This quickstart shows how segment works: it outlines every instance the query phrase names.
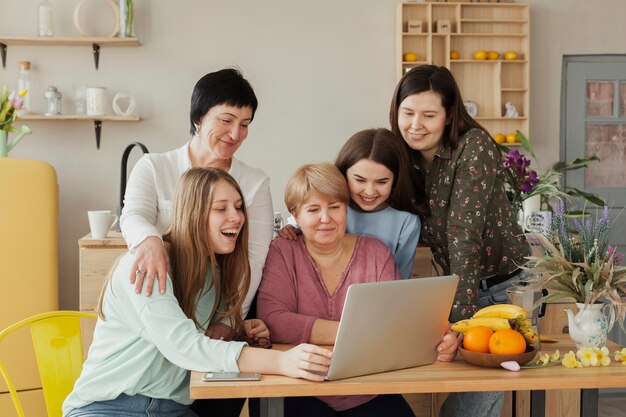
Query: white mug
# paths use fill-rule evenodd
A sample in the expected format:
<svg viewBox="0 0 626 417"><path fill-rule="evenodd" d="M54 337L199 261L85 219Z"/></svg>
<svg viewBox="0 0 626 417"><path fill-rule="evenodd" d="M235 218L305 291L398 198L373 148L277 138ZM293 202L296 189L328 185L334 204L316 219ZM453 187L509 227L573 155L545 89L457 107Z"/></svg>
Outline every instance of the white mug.
<svg viewBox="0 0 626 417"><path fill-rule="evenodd" d="M108 210L102 210L98 211L88 211L88 215L89 223L92 239L102 239L106 238L108 231L112 229L116 224L118 220L118 216L113 214Z"/></svg>
<svg viewBox="0 0 626 417"><path fill-rule="evenodd" d="M86 87L86 111L87 115L105 115L107 111L107 92L106 88L102 87Z"/></svg>

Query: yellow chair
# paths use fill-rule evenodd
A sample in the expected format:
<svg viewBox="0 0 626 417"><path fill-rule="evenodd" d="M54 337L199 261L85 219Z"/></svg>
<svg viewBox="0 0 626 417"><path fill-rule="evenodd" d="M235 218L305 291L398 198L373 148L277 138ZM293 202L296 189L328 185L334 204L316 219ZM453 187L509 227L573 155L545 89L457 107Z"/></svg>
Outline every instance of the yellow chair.
<svg viewBox="0 0 626 417"><path fill-rule="evenodd" d="M96 319L97 315L92 313L69 311L55 311L35 315L12 325L0 331L0 343L2 343L5 337L19 329L28 326L30 329L43 391L48 417L62 417L62 403L73 388L74 383L80 374L83 362L83 355L81 331L81 318ZM0 358L0 372L9 390L18 417L25 417L15 386L2 360Z"/></svg>

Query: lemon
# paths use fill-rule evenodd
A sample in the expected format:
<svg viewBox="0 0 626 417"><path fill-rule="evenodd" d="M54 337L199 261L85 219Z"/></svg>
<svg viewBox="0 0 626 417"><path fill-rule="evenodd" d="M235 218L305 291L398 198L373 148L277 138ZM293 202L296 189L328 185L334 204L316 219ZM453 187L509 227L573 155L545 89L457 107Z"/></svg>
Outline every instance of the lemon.
<svg viewBox="0 0 626 417"><path fill-rule="evenodd" d="M499 133L495 135L494 139L496 143L500 144L505 142L505 135L501 134L503 133Z"/></svg>
<svg viewBox="0 0 626 417"><path fill-rule="evenodd" d="M455 60L460 58L460 55L458 51L454 50L453 49L450 53L450 59Z"/></svg>
<svg viewBox="0 0 626 417"><path fill-rule="evenodd" d="M483 50L478 50L474 52L473 57L474 59L479 60L485 60L487 57L487 52L486 52Z"/></svg>
<svg viewBox="0 0 626 417"><path fill-rule="evenodd" d="M408 52L403 55L403 57L404 61L411 62L419 61L418 60L419 56L415 53L411 52Z"/></svg>
<svg viewBox="0 0 626 417"><path fill-rule="evenodd" d="M504 58L506 60L513 60L517 59L517 55L516 52L512 51L507 51L506 53L505 51Z"/></svg>
<svg viewBox="0 0 626 417"><path fill-rule="evenodd" d="M497 60L500 56L500 54L498 52L494 51L489 51L487 54L487 59L492 60Z"/></svg>
<svg viewBox="0 0 626 417"><path fill-rule="evenodd" d="M516 133L508 133L505 138L506 142L509 143L514 143L518 142L518 138Z"/></svg>

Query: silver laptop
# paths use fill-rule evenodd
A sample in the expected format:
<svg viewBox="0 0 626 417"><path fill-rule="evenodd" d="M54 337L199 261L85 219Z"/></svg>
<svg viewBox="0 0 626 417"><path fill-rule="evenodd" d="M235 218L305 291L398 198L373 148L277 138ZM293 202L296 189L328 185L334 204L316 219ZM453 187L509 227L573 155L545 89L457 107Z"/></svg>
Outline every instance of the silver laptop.
<svg viewBox="0 0 626 417"><path fill-rule="evenodd" d="M349 286L340 322L331 363L326 379L333 380L406 368L434 363L437 357L437 347L448 326L448 319L458 281L457 275L429 278L420 278L382 282L355 284Z"/></svg>

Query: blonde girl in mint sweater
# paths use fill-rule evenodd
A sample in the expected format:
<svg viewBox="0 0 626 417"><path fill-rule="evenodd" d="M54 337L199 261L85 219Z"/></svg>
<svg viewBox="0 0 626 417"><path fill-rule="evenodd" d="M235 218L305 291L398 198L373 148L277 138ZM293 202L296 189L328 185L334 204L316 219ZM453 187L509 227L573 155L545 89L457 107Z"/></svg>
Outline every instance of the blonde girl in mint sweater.
<svg viewBox="0 0 626 417"><path fill-rule="evenodd" d="M252 342L269 338L269 330L261 320L242 321L241 307L250 282L250 269L248 260L246 211L241 191L233 178L222 170L210 168L195 168L185 172L178 185L174 205L172 225L163 238L168 245L172 276L168 276L166 293L159 297L146 297L136 294L128 279L135 257L130 253L123 255L104 288L99 304L100 317L97 322L93 341L81 374L63 405L63 416L68 417L88 416L95 417L116 415L153 417L196 416L189 408L189 371L255 371L320 381L330 362L331 352L311 344L301 344L286 352L251 347L245 342L214 340L204 335L207 325L225 321L244 338ZM140 266L135 273L143 274Z"/></svg>

